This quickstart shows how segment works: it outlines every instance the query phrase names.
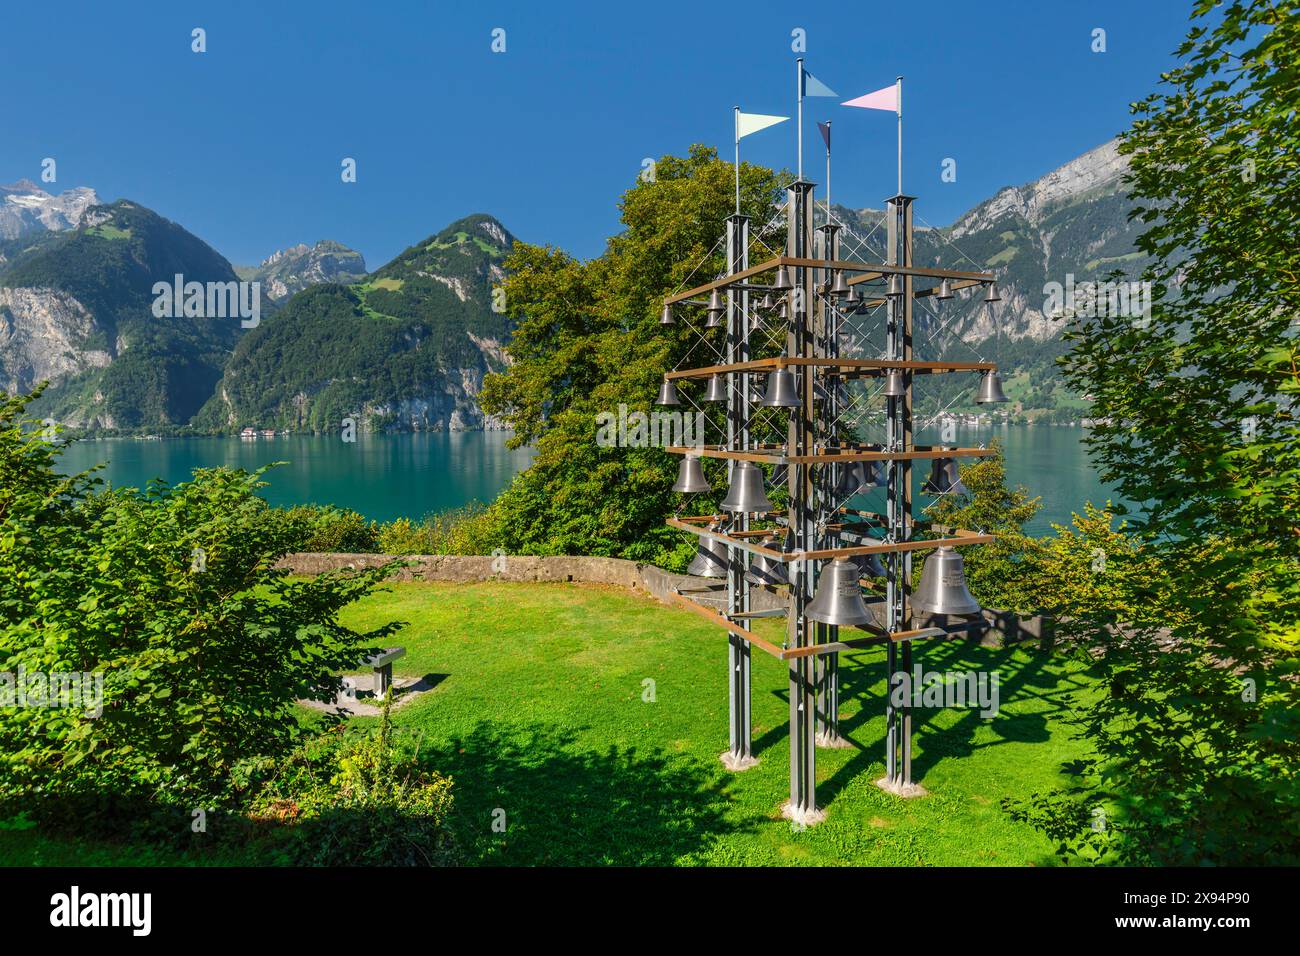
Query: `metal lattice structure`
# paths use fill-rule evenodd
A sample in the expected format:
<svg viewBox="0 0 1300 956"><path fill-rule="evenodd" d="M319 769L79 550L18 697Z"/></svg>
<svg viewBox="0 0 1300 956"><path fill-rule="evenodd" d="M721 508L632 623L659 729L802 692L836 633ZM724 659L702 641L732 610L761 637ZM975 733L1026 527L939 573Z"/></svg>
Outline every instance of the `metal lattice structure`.
<svg viewBox="0 0 1300 956"><path fill-rule="evenodd" d="M911 553L986 543L992 536L972 531L937 527L913 515L912 463L941 460L956 479L955 458L992 455L988 449L917 446L913 440L913 383L915 376L975 372L984 376L979 401L1003 401L993 363L913 360L913 302L920 297L950 298L955 290L980 287L990 303L998 298L992 274L913 267L912 197L900 194L887 201L887 262L873 264L841 259L841 228L827 213L825 224L815 228L812 183L800 178L787 187L784 253L751 266L750 220L737 213L726 220L727 271L722 277L665 298L662 322L673 325L676 314L703 307L709 318L700 335L725 327L721 363L668 372L658 404L679 404L678 384L701 379L709 385L705 401L725 400L726 442L667 449L684 457L676 491L707 490L699 458L727 459L730 490L720 513L673 516L668 525L699 537L695 571L725 582L678 589L676 600L728 633L729 745L722 761L736 771L752 765L750 655L754 646L787 664L789 673L790 797L786 815L802 825L820 820L815 791L816 748L845 745L839 729L839 653L863 645L885 643L889 678L911 671L914 641L964 632L968 627L947 614L928 614L928 625L919 627L910 584ZM886 789L904 795L922 792L911 778L911 708L887 702ZM843 418L852 406L848 384L884 381L887 433L882 444L866 444L845 433ZM885 358L841 358L846 321L859 314L884 320ZM847 507L856 490L872 485L886 488L886 511L877 514ZM785 639L779 646L752 633L754 618L785 616ZM783 608L752 610L751 590L759 586L780 597L781 580L789 581ZM777 511L766 498L764 479L785 487L788 504ZM754 359L754 352L778 348L780 355ZM938 585L966 588L963 580ZM917 288L918 278L938 283Z"/></svg>

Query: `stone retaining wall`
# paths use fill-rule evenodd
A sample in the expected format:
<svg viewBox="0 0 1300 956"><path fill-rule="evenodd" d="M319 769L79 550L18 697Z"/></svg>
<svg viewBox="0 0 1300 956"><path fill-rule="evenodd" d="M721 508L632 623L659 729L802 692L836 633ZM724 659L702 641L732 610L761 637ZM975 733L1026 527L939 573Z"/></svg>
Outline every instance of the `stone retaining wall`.
<svg viewBox="0 0 1300 956"><path fill-rule="evenodd" d="M403 557L410 565L395 572L389 579L399 581L437 581L455 583L472 583L485 581L613 584L633 591L642 591L664 604L672 603L670 596L676 586L697 588L722 582L668 572L649 564L622 559L584 556L489 556L425 555ZM1049 648L1052 641L1052 619L1041 616L1023 618L1011 613L985 609L982 613L983 622L971 627L971 635L985 644L997 645L1007 642L1032 641ZM389 555L333 553L293 553L282 559L277 566L305 576L343 568L377 567L395 558ZM771 590L751 587L751 607L755 610L768 610L786 607L784 595Z"/></svg>

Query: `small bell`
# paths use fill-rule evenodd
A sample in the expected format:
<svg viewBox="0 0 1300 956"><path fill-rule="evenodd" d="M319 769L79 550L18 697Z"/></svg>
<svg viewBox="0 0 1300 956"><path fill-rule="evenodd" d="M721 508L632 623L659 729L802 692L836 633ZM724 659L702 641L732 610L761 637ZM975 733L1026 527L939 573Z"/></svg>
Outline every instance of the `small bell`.
<svg viewBox="0 0 1300 956"><path fill-rule="evenodd" d="M786 267L782 265L778 267L772 286L777 291L788 291L792 289L793 285L789 277Z"/></svg>
<svg viewBox="0 0 1300 956"><path fill-rule="evenodd" d="M668 304L664 304L661 314L660 325L672 325L676 323L672 313L672 307Z"/></svg>
<svg viewBox="0 0 1300 956"><path fill-rule="evenodd" d="M767 292L761 301L759 308L766 311L769 311L773 309L775 305L771 292Z"/></svg>
<svg viewBox="0 0 1300 956"><path fill-rule="evenodd" d="M829 290L829 294L836 297L848 296L850 288L842 271L837 270Z"/></svg>
<svg viewBox="0 0 1300 956"><path fill-rule="evenodd" d="M672 380L665 379L662 384L655 404L662 406L679 406L681 403L675 384Z"/></svg>
<svg viewBox="0 0 1300 956"><path fill-rule="evenodd" d="M850 558L857 566L861 575L869 577L885 577L887 572L878 554L866 554Z"/></svg>
<svg viewBox="0 0 1300 956"><path fill-rule="evenodd" d="M869 477L864 461L851 461L842 464L840 478L833 492L833 497L840 501L845 501L860 493L867 487Z"/></svg>
<svg viewBox="0 0 1300 956"><path fill-rule="evenodd" d="M958 467L955 459L947 457L932 458L931 473L922 489L922 493L935 496L947 494L969 496L969 490L960 480Z"/></svg>
<svg viewBox="0 0 1300 956"><path fill-rule="evenodd" d="M862 304L862 299L858 291L857 285L849 286L849 292L842 304L847 307L850 311L854 310Z"/></svg>
<svg viewBox="0 0 1300 956"><path fill-rule="evenodd" d="M720 505L722 510L735 513L769 513L773 507L765 494L763 473L755 464L745 461L738 461L733 464L731 481L727 495Z"/></svg>
<svg viewBox="0 0 1300 956"><path fill-rule="evenodd" d="M671 490L677 493L702 493L710 491L711 487L705 478L699 456L695 455L686 455L679 463L679 475Z"/></svg>
<svg viewBox="0 0 1300 956"><path fill-rule="evenodd" d="M866 623L874 619L864 601L859 583L859 569L854 562L843 559L834 559L826 564L821 571L815 596L805 609L805 616L810 620L832 625L853 626Z"/></svg>
<svg viewBox="0 0 1300 956"><path fill-rule="evenodd" d="M723 326L722 312L708 311L708 318L704 327L707 329L717 328Z"/></svg>
<svg viewBox="0 0 1300 956"><path fill-rule="evenodd" d="M978 404L997 403L1004 403L1009 400L1004 393L1001 384L999 374L995 369L982 373L976 400Z"/></svg>
<svg viewBox="0 0 1300 956"><path fill-rule="evenodd" d="M887 374L885 385L881 393L887 397L902 397L906 395L906 386L904 373L902 369L890 369Z"/></svg>
<svg viewBox="0 0 1300 956"><path fill-rule="evenodd" d="M715 373L710 377L703 401L708 402L725 402L727 398L726 386L720 375Z"/></svg>
<svg viewBox="0 0 1300 956"><path fill-rule="evenodd" d="M943 278L934 297L938 300L947 300L953 298L953 294L950 279Z"/></svg>
<svg viewBox="0 0 1300 956"><path fill-rule="evenodd" d="M770 559L761 554L756 556L753 562L745 575L746 580L753 584L776 586L790 584L785 562ZM768 539L763 542L767 547L773 547L776 543L775 539Z"/></svg>
<svg viewBox="0 0 1300 956"><path fill-rule="evenodd" d="M794 375L786 369L778 369L768 374L766 392L760 404L765 407L798 407L802 405Z"/></svg>
<svg viewBox="0 0 1300 956"><path fill-rule="evenodd" d="M711 294L708 309L710 316L717 315L721 315L724 311L724 305L719 289L714 289Z"/></svg>
<svg viewBox="0 0 1300 956"><path fill-rule="evenodd" d="M998 292L997 287L995 282L991 281L987 285L983 301L986 303L992 303L1002 301Z"/></svg>
<svg viewBox="0 0 1300 956"><path fill-rule="evenodd" d="M903 295L903 284L902 277L896 273L890 276L887 295L896 297Z"/></svg>
<svg viewBox="0 0 1300 956"><path fill-rule="evenodd" d="M721 542L715 539L701 537L698 542L696 556L687 568L687 574L709 578L721 578L727 576L728 568L728 560L727 547Z"/></svg>
<svg viewBox="0 0 1300 956"><path fill-rule="evenodd" d="M932 614L957 615L971 615L980 613L981 607L968 590L964 573L964 563L960 554L948 547L940 547L926 560L918 586L912 598L912 609L917 612Z"/></svg>

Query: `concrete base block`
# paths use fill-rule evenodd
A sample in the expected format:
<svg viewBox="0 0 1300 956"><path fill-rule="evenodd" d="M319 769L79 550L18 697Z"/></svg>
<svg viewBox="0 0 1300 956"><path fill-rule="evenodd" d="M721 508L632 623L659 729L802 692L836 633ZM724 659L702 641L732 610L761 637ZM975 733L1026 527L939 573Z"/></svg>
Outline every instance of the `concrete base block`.
<svg viewBox="0 0 1300 956"><path fill-rule="evenodd" d="M751 768L759 764L759 759L751 755L746 757L738 758L733 755L729 750L720 754L720 761L727 769L737 773Z"/></svg>
<svg viewBox="0 0 1300 956"><path fill-rule="evenodd" d="M903 798L910 798L927 796L928 792L925 788L915 782L905 785L900 782L892 782L886 777L882 777L874 783L884 791Z"/></svg>
<svg viewBox="0 0 1300 956"><path fill-rule="evenodd" d="M815 743L817 747L828 749L847 749L855 746L851 741L841 735L821 732L815 736Z"/></svg>
<svg viewBox="0 0 1300 956"><path fill-rule="evenodd" d="M818 808L810 810L797 810L792 803L788 801L781 806L782 817L802 827L814 826L824 821L827 815L825 810Z"/></svg>

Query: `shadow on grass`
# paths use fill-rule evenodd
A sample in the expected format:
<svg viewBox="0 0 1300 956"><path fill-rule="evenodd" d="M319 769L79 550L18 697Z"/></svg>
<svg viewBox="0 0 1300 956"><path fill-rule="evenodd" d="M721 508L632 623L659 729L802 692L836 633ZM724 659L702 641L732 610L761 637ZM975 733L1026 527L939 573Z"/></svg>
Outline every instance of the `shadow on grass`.
<svg viewBox="0 0 1300 956"><path fill-rule="evenodd" d="M433 766L454 779L455 808L451 827L465 864L541 865L669 865L690 854L705 850L722 834L742 829L725 818L728 803L724 776L687 755L612 746L603 751L584 750L574 731L543 724L485 723L428 756Z"/></svg>

